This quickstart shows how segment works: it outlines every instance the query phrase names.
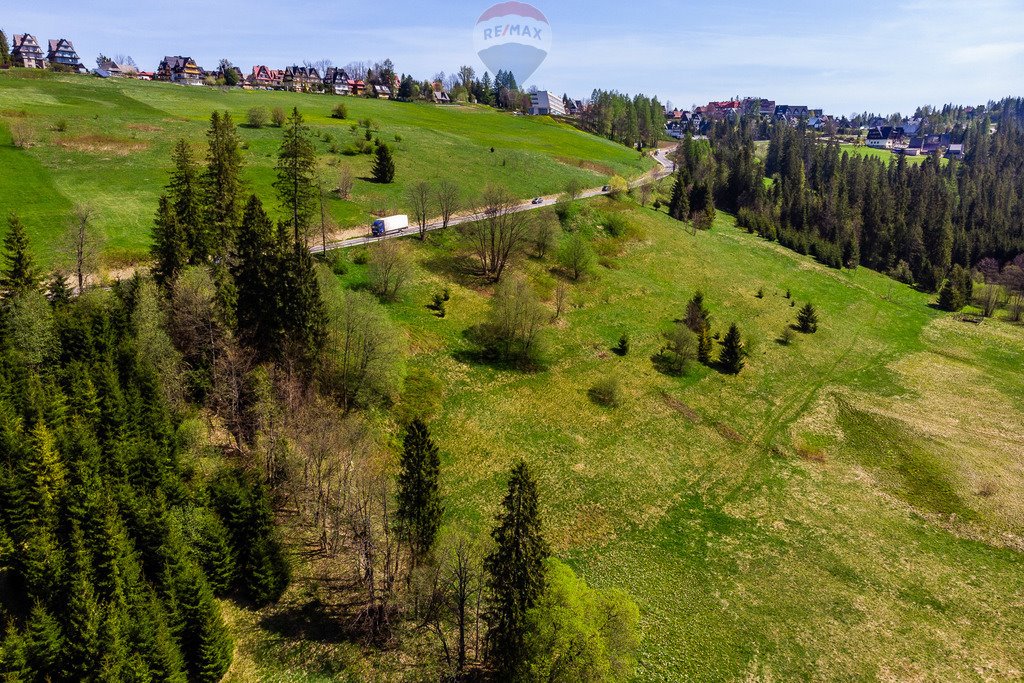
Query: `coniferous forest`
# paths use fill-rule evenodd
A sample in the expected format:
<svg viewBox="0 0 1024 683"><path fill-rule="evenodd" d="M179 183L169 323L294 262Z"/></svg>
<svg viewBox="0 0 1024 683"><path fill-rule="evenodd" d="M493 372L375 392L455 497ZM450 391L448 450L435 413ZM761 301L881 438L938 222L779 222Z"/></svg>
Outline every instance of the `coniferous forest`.
<svg viewBox="0 0 1024 683"><path fill-rule="evenodd" d="M721 123L712 127L709 144L687 138L680 147L677 182L688 196L687 216L698 216L703 209L709 187L718 207L734 213L743 227L837 268L862 265L884 272L929 291L937 291L956 266L967 271L991 259L997 273L1024 250L1024 99L1006 99L990 107L986 116L968 121L962 110L954 125L954 138L963 141L966 151L964 160L942 159L937 154L914 166L901 155L890 161L845 153L835 139L823 142L811 130L787 125L770 126L767 153L763 163L757 158L754 139L762 125L746 117L736 125Z"/></svg>

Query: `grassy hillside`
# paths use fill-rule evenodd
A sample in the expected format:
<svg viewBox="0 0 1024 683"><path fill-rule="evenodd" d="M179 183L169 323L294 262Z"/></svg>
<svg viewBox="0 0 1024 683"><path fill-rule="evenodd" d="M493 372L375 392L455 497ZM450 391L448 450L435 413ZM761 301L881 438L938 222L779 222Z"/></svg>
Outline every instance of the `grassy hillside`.
<svg viewBox="0 0 1024 683"><path fill-rule="evenodd" d="M595 585L622 587L637 600L644 629L639 680L1010 680L1024 675L1024 575L1022 561L1024 458L1024 329L997 322L969 326L929 307L929 297L867 270L837 272L737 230L730 217L720 216L713 231L693 236L663 214L601 200L597 209L623 212L643 238L632 243L591 281L572 288L570 312L548 334L549 369L530 375L471 362L463 332L485 314L490 292L463 273L453 232L433 234L425 245L409 240L418 262L417 281L390 311L406 330L413 366L434 372L444 384L443 410L434 428L444 455L449 521L484 533L490 525L509 464L524 457L539 476L548 535L557 553ZM323 583L302 581L270 615L235 614L234 618L270 629L247 635L240 646L236 681L252 675L275 680L327 680L327 675L363 678L371 665L350 645L312 637L308 619L332 594ZM748 366L738 378L700 367L681 379L658 374L650 360L663 344L660 335L697 288L704 290L718 332L737 321L749 345ZM786 347L775 340L796 315L785 290L799 303L811 300L820 308L821 330ZM588 389L608 374L621 378L625 403L616 410L590 402ZM397 680L411 673L410 664L375 654L375 677ZM547 261L522 264L540 288L550 293L556 280ZM447 318L439 320L426 307L433 293L446 286L453 290ZM622 359L608 351L624 330L633 338L632 352ZM275 615L292 615L302 640L283 635ZM352 265L338 285L357 286L366 279L364 267Z"/></svg>
<svg viewBox="0 0 1024 683"><path fill-rule="evenodd" d="M108 261L129 260L145 255L158 195L166 181L171 148L180 137L191 141L201 157L204 153L204 134L212 110L229 110L240 125L251 107L300 109L317 134L323 172L328 187L335 187L339 164L349 164L358 178L351 202L331 198L329 211L339 226L368 225L373 209L402 209L406 188L416 181L452 178L471 196L490 182L502 183L520 197L559 192L573 176L590 186L602 184L609 175L637 176L654 163L629 149L547 119L514 116L479 107L451 107L275 92L248 92L14 70L0 74L0 214L16 208L24 217L39 252L51 254L73 204L83 200L95 209L97 225L105 236ZM281 132L277 128L243 129L245 176L252 190L272 201L271 182ZM394 147L398 171L395 184L383 186L368 181L372 157L337 153L364 136L356 121L369 118L373 123L373 134ZM25 151L11 146L11 128L27 132L33 144ZM349 106L349 121L331 119L329 113L339 101Z"/></svg>
<svg viewBox="0 0 1024 683"><path fill-rule="evenodd" d="M865 145L842 145L841 150L848 153L852 156L871 157L880 159L887 164L897 159L897 155L889 150L873 148ZM927 156L906 156L906 163L913 165L918 165L923 163ZM944 158L942 164L949 163Z"/></svg>

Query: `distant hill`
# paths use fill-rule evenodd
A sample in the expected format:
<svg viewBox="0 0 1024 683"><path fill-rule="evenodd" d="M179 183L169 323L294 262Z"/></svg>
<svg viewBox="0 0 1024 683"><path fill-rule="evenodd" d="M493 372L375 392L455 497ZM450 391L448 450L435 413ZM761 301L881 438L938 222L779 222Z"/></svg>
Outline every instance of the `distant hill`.
<svg viewBox="0 0 1024 683"><path fill-rule="evenodd" d="M477 106L441 106L295 93L234 90L12 70L0 75L0 215L16 209L27 225L38 252L48 261L75 204L88 203L106 239L104 252L108 266L145 257L157 198L167 179L171 146L182 137L192 142L199 156L204 154L205 130L213 110L228 110L241 129L249 187L273 206L271 186L281 131L273 126L255 129L244 127L250 107L290 109L297 106L318 136L325 186L335 188L340 167L347 163L357 178L351 201L343 201L331 192L327 211L339 227L368 225L373 211L402 211L407 187L415 182L449 177L460 184L468 197L477 194L487 183L501 183L519 197L560 192L572 177L589 186L601 185L610 175L637 176L654 164L632 150L550 119L516 116ZM367 119L371 135L393 147L398 165L395 184L379 186L367 180L372 160L368 154L344 155L365 138ZM348 107L348 120L331 119L331 109L341 101ZM24 149L12 146L12 132L25 141Z"/></svg>

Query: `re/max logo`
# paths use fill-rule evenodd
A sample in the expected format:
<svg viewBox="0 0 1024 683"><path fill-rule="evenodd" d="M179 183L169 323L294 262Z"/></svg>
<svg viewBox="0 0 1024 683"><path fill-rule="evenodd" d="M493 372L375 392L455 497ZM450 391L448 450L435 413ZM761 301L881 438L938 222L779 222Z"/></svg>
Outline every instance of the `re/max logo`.
<svg viewBox="0 0 1024 683"><path fill-rule="evenodd" d="M501 38L508 36L518 36L541 40L541 29L523 25L506 24L504 27L499 26L492 28L486 28L484 31L484 40L489 40Z"/></svg>

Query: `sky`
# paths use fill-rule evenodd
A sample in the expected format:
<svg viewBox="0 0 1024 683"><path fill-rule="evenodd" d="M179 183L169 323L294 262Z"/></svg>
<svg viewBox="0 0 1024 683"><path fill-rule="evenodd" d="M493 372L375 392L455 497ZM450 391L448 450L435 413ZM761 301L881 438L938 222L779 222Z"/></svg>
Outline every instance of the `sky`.
<svg viewBox="0 0 1024 683"><path fill-rule="evenodd" d="M700 0L646 0L639 5L619 0L533 0L550 22L553 43L548 57L527 84L584 99L596 88L654 95L681 108L736 96L759 96L782 103L820 107L833 114L912 112L919 104L980 104L1009 95L1024 96L1024 0ZM0 13L0 26L9 34L30 32L41 41L64 36L72 40L86 65L93 66L96 54L129 54L144 70L153 70L164 55L190 55L209 70L225 57L248 74L254 63L278 67L326 58L340 66L356 60L376 61L391 57L397 70L424 79L469 63L480 73L485 69L473 48L473 27L492 1L448 0L354 2L350 0L176 0L115 3L83 0L67 3L27 3L4 0Z"/></svg>

